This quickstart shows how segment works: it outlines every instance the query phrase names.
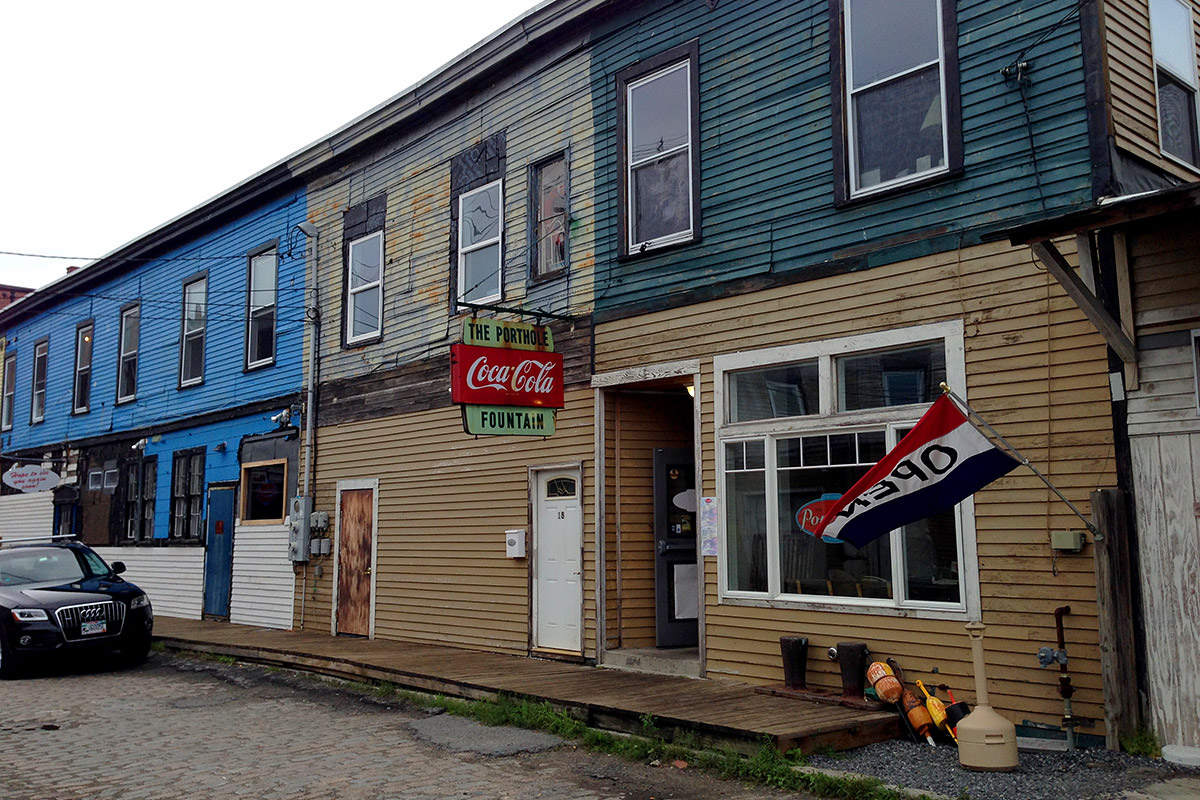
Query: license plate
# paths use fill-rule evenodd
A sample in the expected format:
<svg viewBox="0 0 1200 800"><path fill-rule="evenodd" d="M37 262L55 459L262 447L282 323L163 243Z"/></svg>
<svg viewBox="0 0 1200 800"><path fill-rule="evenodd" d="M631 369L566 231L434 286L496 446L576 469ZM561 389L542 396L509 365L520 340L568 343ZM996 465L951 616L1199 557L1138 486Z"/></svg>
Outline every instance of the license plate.
<svg viewBox="0 0 1200 800"><path fill-rule="evenodd" d="M81 635L93 635L106 633L106 621L102 620L100 621L85 621L81 623Z"/></svg>

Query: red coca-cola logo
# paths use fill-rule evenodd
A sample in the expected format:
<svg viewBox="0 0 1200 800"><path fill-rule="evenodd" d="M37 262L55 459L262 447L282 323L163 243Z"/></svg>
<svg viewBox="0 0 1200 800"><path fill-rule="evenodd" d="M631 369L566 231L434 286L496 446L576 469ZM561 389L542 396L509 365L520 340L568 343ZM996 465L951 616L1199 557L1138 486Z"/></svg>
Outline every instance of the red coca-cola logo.
<svg viewBox="0 0 1200 800"><path fill-rule="evenodd" d="M534 352L456 344L451 346L452 399L455 403L563 408L564 404L562 355L557 353Z"/></svg>

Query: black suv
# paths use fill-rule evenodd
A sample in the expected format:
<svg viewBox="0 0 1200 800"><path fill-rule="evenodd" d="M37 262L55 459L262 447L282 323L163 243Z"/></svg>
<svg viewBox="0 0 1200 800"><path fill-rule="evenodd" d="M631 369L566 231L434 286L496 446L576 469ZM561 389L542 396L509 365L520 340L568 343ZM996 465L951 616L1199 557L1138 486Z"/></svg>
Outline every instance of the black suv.
<svg viewBox="0 0 1200 800"><path fill-rule="evenodd" d="M55 536L36 540L0 540L0 678L14 677L35 655L85 651L116 650L129 664L144 661L151 643L153 615L149 597L135 585L119 577L126 567L121 561L109 565L87 545Z"/></svg>

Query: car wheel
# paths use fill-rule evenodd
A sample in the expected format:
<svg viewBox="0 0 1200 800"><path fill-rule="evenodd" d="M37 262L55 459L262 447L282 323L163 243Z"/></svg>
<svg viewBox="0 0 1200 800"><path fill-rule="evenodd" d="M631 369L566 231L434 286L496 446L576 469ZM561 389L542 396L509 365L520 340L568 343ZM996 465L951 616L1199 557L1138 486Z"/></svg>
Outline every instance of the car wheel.
<svg viewBox="0 0 1200 800"><path fill-rule="evenodd" d="M20 665L16 656L8 644L7 633L0 627L0 679L10 679L18 676L20 672Z"/></svg>
<svg viewBox="0 0 1200 800"><path fill-rule="evenodd" d="M146 660L151 646L151 636L140 633L136 635L128 635L123 637L119 649L121 661L128 666L138 666Z"/></svg>

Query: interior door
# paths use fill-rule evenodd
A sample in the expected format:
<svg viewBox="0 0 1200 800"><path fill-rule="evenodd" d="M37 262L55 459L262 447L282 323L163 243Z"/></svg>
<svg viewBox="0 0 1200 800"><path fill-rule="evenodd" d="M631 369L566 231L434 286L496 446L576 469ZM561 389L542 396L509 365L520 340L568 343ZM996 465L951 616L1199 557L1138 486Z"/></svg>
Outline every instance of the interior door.
<svg viewBox="0 0 1200 800"><path fill-rule="evenodd" d="M579 470L555 470L537 473L537 508L534 529L534 647L580 653L582 649L582 513Z"/></svg>
<svg viewBox="0 0 1200 800"><path fill-rule="evenodd" d="M341 488L339 492L338 520L336 634L370 636L370 615L372 603L372 567L375 495L375 488Z"/></svg>
<svg viewBox="0 0 1200 800"><path fill-rule="evenodd" d="M204 569L204 617L227 619L229 615L232 579L233 544L236 485L215 485L210 485L208 496L208 519L206 539Z"/></svg>
<svg viewBox="0 0 1200 800"><path fill-rule="evenodd" d="M691 450L681 448L661 449L654 450L655 568L656 617L656 642L659 647L675 647L694 646L698 643L698 621L699 599L694 458Z"/></svg>

